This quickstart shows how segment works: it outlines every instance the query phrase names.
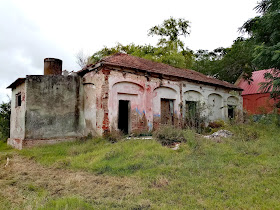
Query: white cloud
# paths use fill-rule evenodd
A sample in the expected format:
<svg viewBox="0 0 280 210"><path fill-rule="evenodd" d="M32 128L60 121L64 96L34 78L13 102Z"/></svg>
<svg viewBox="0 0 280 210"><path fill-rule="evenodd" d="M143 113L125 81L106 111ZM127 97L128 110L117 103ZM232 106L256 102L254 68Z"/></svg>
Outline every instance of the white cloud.
<svg viewBox="0 0 280 210"><path fill-rule="evenodd" d="M171 16L177 18L181 17L191 21L191 35L184 39L187 46L193 50L204 49L211 50L218 47L228 47L238 35L237 29L249 18L256 15L252 9L257 5L257 0L187 0L152 0L133 1L125 0L106 0L102 1L82 0L78 1L64 0L50 0L46 2L35 0L1 0L0 13L0 64L0 101L5 99L5 94L11 92L4 89L18 77L23 77L28 74L43 74L43 59L47 57L54 57L63 59L63 69L74 70L80 69L75 62L75 53L82 49L90 55L104 46L113 46L118 42L125 44L133 43L140 44L154 44L158 41L156 37L148 37L147 32L149 28L160 23Z"/></svg>

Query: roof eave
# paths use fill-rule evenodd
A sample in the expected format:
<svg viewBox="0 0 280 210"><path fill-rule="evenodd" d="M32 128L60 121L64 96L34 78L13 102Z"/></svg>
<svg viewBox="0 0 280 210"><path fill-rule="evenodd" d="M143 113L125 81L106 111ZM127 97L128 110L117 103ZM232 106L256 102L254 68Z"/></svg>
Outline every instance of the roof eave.
<svg viewBox="0 0 280 210"><path fill-rule="evenodd" d="M185 80L188 80L193 82L206 84L212 86L217 86L228 89L239 91L243 91L243 89L238 87L229 87L218 84L208 82L197 80L192 79L188 78L182 77L160 73L161 75L177 77L177 78L181 78ZM131 69L145 72L149 72L150 71L146 70L130 67L126 67L121 65L105 62L102 62L102 65L105 65L119 67L123 67Z"/></svg>
<svg viewBox="0 0 280 210"><path fill-rule="evenodd" d="M27 78L19 78L16 80L5 89L9 89L12 88L12 89L20 85L25 82L25 79Z"/></svg>

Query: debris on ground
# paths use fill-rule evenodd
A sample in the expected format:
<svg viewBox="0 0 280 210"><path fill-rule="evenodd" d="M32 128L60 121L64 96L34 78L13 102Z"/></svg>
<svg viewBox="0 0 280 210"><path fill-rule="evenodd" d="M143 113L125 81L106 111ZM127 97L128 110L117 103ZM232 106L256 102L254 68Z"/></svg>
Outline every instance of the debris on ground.
<svg viewBox="0 0 280 210"><path fill-rule="evenodd" d="M130 137L132 136L125 138L129 140L132 139L138 139L149 140L154 138L151 136L146 136L132 137L134 136Z"/></svg>
<svg viewBox="0 0 280 210"><path fill-rule="evenodd" d="M232 137L234 134L231 132L227 130L220 130L210 135L204 136L206 138L211 139L222 138L220 137L227 138Z"/></svg>
<svg viewBox="0 0 280 210"><path fill-rule="evenodd" d="M9 157L7 157L7 161L4 167L6 168L9 164L10 161Z"/></svg>
<svg viewBox="0 0 280 210"><path fill-rule="evenodd" d="M180 145L180 143L176 143L175 142L174 147L170 148L173 150L178 150Z"/></svg>

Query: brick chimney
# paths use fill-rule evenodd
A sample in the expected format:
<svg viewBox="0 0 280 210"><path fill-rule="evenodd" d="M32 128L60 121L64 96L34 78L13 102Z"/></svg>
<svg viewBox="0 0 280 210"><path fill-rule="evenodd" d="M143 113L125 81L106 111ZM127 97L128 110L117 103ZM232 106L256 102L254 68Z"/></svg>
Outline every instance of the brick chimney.
<svg viewBox="0 0 280 210"><path fill-rule="evenodd" d="M44 75L61 75L62 73L62 60L54 58L45 58L44 61Z"/></svg>

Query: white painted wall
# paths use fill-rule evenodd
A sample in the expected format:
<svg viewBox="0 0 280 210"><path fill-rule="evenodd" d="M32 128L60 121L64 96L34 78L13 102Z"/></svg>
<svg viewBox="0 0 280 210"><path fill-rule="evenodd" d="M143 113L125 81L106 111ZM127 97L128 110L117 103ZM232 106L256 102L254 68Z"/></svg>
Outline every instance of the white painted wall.
<svg viewBox="0 0 280 210"><path fill-rule="evenodd" d="M221 95L220 94L212 93L208 96L208 104L207 104L209 111L209 120L212 121L220 119L224 119L225 118L223 110L224 109L223 104L223 99Z"/></svg>
<svg viewBox="0 0 280 210"><path fill-rule="evenodd" d="M26 102L26 83L23 83L12 90L11 110L11 115L10 134L10 138L13 139L24 139L25 137L25 122ZM16 106L16 94L19 94L17 93L21 93L22 103L21 101L21 106L17 107Z"/></svg>
<svg viewBox="0 0 280 210"><path fill-rule="evenodd" d="M167 86L163 86L156 88L153 92L153 112L154 116L160 116L161 114L161 99L173 99L174 101L174 114L178 116L179 116L180 112L179 106L180 100L180 96L178 86L173 86L172 88Z"/></svg>
<svg viewBox="0 0 280 210"><path fill-rule="evenodd" d="M130 108L132 113L135 113L140 116L135 116L136 118L140 118L145 111L145 104L144 89L140 84L129 81L120 81L122 82L117 82L113 84L111 84L110 90L110 95L108 104L109 110L109 116L110 126L113 130L118 128L118 116L119 104L119 100L126 100L130 101ZM129 131L131 128L129 124Z"/></svg>

